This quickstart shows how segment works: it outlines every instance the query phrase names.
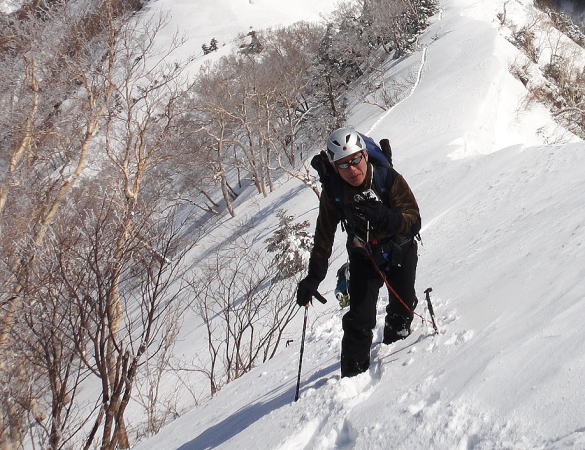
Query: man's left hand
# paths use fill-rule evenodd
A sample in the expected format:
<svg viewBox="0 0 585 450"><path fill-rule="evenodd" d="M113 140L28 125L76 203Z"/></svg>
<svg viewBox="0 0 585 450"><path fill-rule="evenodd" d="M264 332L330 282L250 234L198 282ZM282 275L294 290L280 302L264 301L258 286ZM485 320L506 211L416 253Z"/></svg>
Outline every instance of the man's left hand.
<svg viewBox="0 0 585 450"><path fill-rule="evenodd" d="M381 232L386 232L390 234L395 234L399 231L402 220L402 214L398 208L388 208L381 202L368 199L361 201L354 201L353 207L356 214L363 219L368 221L374 230Z"/></svg>

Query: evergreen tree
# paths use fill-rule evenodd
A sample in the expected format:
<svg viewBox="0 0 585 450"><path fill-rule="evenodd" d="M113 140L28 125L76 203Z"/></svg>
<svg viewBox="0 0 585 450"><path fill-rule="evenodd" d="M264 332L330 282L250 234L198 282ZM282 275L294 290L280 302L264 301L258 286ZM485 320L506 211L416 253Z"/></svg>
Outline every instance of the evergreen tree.
<svg viewBox="0 0 585 450"><path fill-rule="evenodd" d="M312 244L312 236L305 230L309 225L308 221L293 223L294 216L285 214L287 210L281 209L276 212L279 219L279 226L272 236L265 241L268 243L266 250L271 253L275 253L273 262L279 270L278 279L284 279L289 278L304 270L309 257L310 251Z"/></svg>

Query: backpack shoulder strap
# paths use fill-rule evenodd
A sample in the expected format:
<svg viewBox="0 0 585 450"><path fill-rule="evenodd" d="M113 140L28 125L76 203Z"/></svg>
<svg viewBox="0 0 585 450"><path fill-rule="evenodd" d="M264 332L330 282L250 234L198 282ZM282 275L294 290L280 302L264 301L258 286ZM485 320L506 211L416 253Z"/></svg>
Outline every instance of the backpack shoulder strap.
<svg viewBox="0 0 585 450"><path fill-rule="evenodd" d="M311 159L311 165L317 172L323 188L327 193L327 195L335 204L341 214L343 213L342 209L343 199L343 183L338 174L334 170L329 161L326 152L322 151Z"/></svg>
<svg viewBox="0 0 585 450"><path fill-rule="evenodd" d="M396 172L391 166L379 165L374 162L372 163L373 169L373 189L380 197L382 201L386 206L391 207L390 200L390 190L396 176Z"/></svg>
<svg viewBox="0 0 585 450"><path fill-rule="evenodd" d="M375 191L380 197L382 201L386 206L391 207L390 198L390 191L397 173L392 167L374 166L373 183L373 187ZM420 237L421 222L420 217L416 224L414 224L409 235L410 237L415 238L420 241L422 241Z"/></svg>

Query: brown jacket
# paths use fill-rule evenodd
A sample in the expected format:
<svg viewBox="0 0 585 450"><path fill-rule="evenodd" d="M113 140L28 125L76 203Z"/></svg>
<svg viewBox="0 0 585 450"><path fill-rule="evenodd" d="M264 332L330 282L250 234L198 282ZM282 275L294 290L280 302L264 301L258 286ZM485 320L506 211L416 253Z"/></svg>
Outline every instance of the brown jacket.
<svg viewBox="0 0 585 450"><path fill-rule="evenodd" d="M326 268L328 260L331 254L336 230L338 224L342 218L340 212L333 201L328 196L324 189L320 198L319 211L314 238L314 244L311 254L311 260ZM420 215L418 205L414 196L406 181L400 174L396 173L392 180L392 184L389 188L389 202L386 206L399 209L402 216L402 220L398 234L412 234L413 228L420 220ZM344 182L344 210L349 211L354 195L372 188L373 172L374 168L370 162L368 164L366 179L360 186L354 187ZM365 230L366 222L350 214L344 214L350 228L358 231ZM383 231L370 233L370 241L383 241L393 236ZM325 273L319 274L324 277Z"/></svg>

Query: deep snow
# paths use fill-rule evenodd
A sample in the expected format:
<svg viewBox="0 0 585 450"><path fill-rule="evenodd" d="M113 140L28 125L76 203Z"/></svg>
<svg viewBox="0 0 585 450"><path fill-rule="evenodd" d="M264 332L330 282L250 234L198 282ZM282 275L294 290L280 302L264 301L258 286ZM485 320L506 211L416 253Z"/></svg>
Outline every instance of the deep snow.
<svg viewBox="0 0 585 450"><path fill-rule="evenodd" d="M311 307L299 402L293 403L302 317L298 316L288 332L296 340L273 359L223 388L216 396L183 415L137 448L314 449L350 448L375 449L528 448L585 448L584 327L585 270L582 254L585 244L585 211L582 190L585 177L585 144L557 126L543 106L521 109L525 88L507 71L518 52L503 37L507 31L495 20L504 0L442 0L441 11L419 41L419 51L389 69L390 76L418 73L416 86L402 102L386 113L372 106L353 104L349 123L377 138L390 137L397 170L404 175L419 200L423 221L418 275L419 313L425 314L423 289L431 286L440 335L415 318L413 334L406 340L389 346L380 345L381 327L375 330L371 369L358 377L340 380L338 368L342 313L332 296L335 272L344 260L344 239L339 232L328 276L321 288L330 303ZM238 206L239 215L211 233L202 247L227 240L241 222L248 219L260 229L273 230L277 220L273 212L280 206L300 218L315 221L317 200L312 192L290 179L265 200L252 195ZM188 327L176 351L187 359L205 346L201 330ZM509 19L523 21L532 8L530 0L517 0L508 4ZM384 293L378 305L381 320L386 302ZM299 18L309 2L298 7Z"/></svg>

